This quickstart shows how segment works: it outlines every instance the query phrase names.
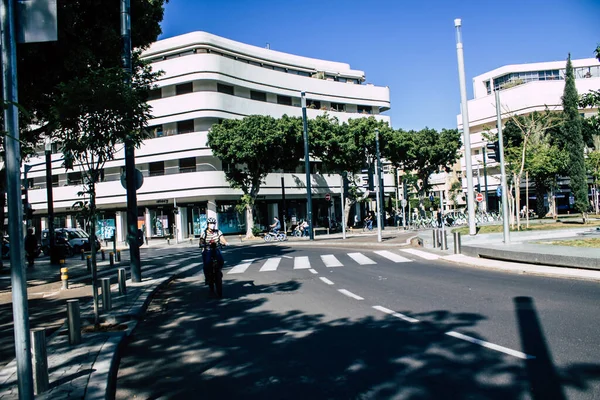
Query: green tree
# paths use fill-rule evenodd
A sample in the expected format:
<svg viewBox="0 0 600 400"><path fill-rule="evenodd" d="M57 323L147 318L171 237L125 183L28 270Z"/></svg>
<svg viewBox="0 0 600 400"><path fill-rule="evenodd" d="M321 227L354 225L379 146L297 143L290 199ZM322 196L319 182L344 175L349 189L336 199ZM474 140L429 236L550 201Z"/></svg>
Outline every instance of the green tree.
<svg viewBox="0 0 600 400"><path fill-rule="evenodd" d="M364 197L359 187L359 182L356 175L369 164L373 164L376 156L375 135L375 128L379 129L380 135L380 141L389 136L390 128L387 122L378 120L373 117L365 118L350 119L347 123L339 124L338 120L325 114L309 121L310 154L320 160L326 169L341 174L348 172L347 178L348 191L345 197L344 217L347 224L351 206Z"/></svg>
<svg viewBox="0 0 600 400"><path fill-rule="evenodd" d="M281 169L286 170L295 169L304 155L301 118L285 116L278 120L270 116L252 115L239 120L226 120L219 124L213 125L208 134L208 144L214 154L224 163L225 177L233 188L241 189L243 193L241 201L246 213L246 238L253 238L254 217L253 208L262 183L268 174Z"/></svg>
<svg viewBox="0 0 600 400"><path fill-rule="evenodd" d="M150 111L147 101L147 94L156 77L146 65L138 64L130 86L125 80L125 73L121 68L93 69L85 76L77 77L59 86L60 96L55 99L48 122L56 127L53 138L61 146L66 160L74 160L76 165L66 162L65 169L80 169L83 179L83 189L77 196L85 196L89 201L79 201L74 205L76 209L85 210L90 219L89 224L90 243L95 243L97 211L96 202L96 186L100 180L100 174L106 162L113 159L118 145L122 145L127 138L137 148L148 135L144 129L150 116ZM92 285L96 326L99 322L97 288L96 281L96 248L92 244Z"/></svg>
<svg viewBox="0 0 600 400"><path fill-rule="evenodd" d="M575 200L575 209L583 214L584 223L586 219L586 213L589 207L587 178L584 157L584 145L582 133L582 117L580 116L578 107L579 101L579 97L577 92L571 59L569 54L566 67L565 86L562 101L564 117L564 122L561 127L559 135L557 139L557 145L562 148L566 149L569 154L568 170L570 179L570 187Z"/></svg>
<svg viewBox="0 0 600 400"><path fill-rule="evenodd" d="M413 174L416 179L406 179L407 182L412 182L421 202L432 187L428 180L432 174L443 171L449 172L451 167L456 163L461 145L460 134L456 129L444 129L440 132L429 128L425 128L419 131L412 131L394 130L386 139L384 155L395 167L403 169L408 174Z"/></svg>

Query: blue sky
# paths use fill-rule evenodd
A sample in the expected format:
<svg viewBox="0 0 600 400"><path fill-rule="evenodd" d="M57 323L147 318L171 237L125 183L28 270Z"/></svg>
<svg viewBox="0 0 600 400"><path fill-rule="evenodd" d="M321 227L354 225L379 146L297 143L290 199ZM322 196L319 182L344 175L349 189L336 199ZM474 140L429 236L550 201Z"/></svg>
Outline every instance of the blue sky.
<svg viewBox="0 0 600 400"><path fill-rule="evenodd" d="M302 0L170 0L165 9L161 39L200 30L245 43L262 47L269 43L272 49L298 55L348 63L354 69L365 71L367 82L382 86L389 86L391 91L391 110L387 112L394 128L421 129L426 126L438 129L456 127L456 114L460 112L460 98L458 78L454 18L462 18L468 97L472 98L472 77L507 64L565 60L569 51L573 58L591 58L600 38L600 0L463 0L445 1L383 0L375 2L348 0Z"/></svg>

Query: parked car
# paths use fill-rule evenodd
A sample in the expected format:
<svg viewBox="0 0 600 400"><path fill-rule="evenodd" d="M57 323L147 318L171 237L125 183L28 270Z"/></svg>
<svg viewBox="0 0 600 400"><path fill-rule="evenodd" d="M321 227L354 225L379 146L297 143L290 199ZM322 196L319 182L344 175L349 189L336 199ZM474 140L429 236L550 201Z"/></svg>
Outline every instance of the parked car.
<svg viewBox="0 0 600 400"><path fill-rule="evenodd" d="M79 228L55 228L55 241L59 246L62 242L66 242L70 248L67 251L67 255L78 254L80 253L82 249L87 252L91 250L89 239L89 235L83 230ZM49 234L48 230L42 230L42 249L45 255L49 255ZM101 249L101 242L96 238L96 251Z"/></svg>

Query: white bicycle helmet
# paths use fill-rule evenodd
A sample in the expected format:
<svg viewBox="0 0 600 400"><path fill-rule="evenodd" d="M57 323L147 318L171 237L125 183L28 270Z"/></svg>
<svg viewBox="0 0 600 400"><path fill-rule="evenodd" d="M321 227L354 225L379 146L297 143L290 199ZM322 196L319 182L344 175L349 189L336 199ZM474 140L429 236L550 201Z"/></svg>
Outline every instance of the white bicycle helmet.
<svg viewBox="0 0 600 400"><path fill-rule="evenodd" d="M216 222L217 222L215 218L211 217L207 219L207 224L216 224Z"/></svg>

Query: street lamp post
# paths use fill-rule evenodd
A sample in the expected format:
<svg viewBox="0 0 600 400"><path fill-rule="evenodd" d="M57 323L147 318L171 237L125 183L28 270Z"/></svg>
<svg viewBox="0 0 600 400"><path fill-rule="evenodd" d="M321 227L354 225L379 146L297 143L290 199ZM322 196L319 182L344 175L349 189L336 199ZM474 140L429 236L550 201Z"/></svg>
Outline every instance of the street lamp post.
<svg viewBox="0 0 600 400"><path fill-rule="evenodd" d="M55 239L54 220L53 199L52 176L52 162L51 158L52 152L52 143L48 139L45 143L45 153L46 175L47 202L48 212L48 239L50 260L51 264L59 264L59 259L58 254L55 250Z"/></svg>
<svg viewBox="0 0 600 400"><path fill-rule="evenodd" d="M380 189L381 185L381 165L379 143L379 132L378 128L375 128L376 154L376 180L377 184L376 188L377 224L378 242L382 242L382 232L381 234L382 226L382 204L383 200L381 197L382 193Z"/></svg>
<svg viewBox="0 0 600 400"><path fill-rule="evenodd" d="M303 123L304 150L305 164L306 179L307 197L307 218L309 233L309 239L314 241L314 232L312 228L312 201L311 184L310 167L309 154L308 133L307 124L306 101L305 92L301 92L302 119Z"/></svg>
<svg viewBox="0 0 600 400"><path fill-rule="evenodd" d="M476 235L475 216L475 208L473 188L473 177L471 159L471 149L467 98L466 85L463 48L461 32L461 19L454 19L456 29L457 51L459 78L461 101L463 132L463 136L465 151L465 157L467 185L467 196L469 223L469 235Z"/></svg>

